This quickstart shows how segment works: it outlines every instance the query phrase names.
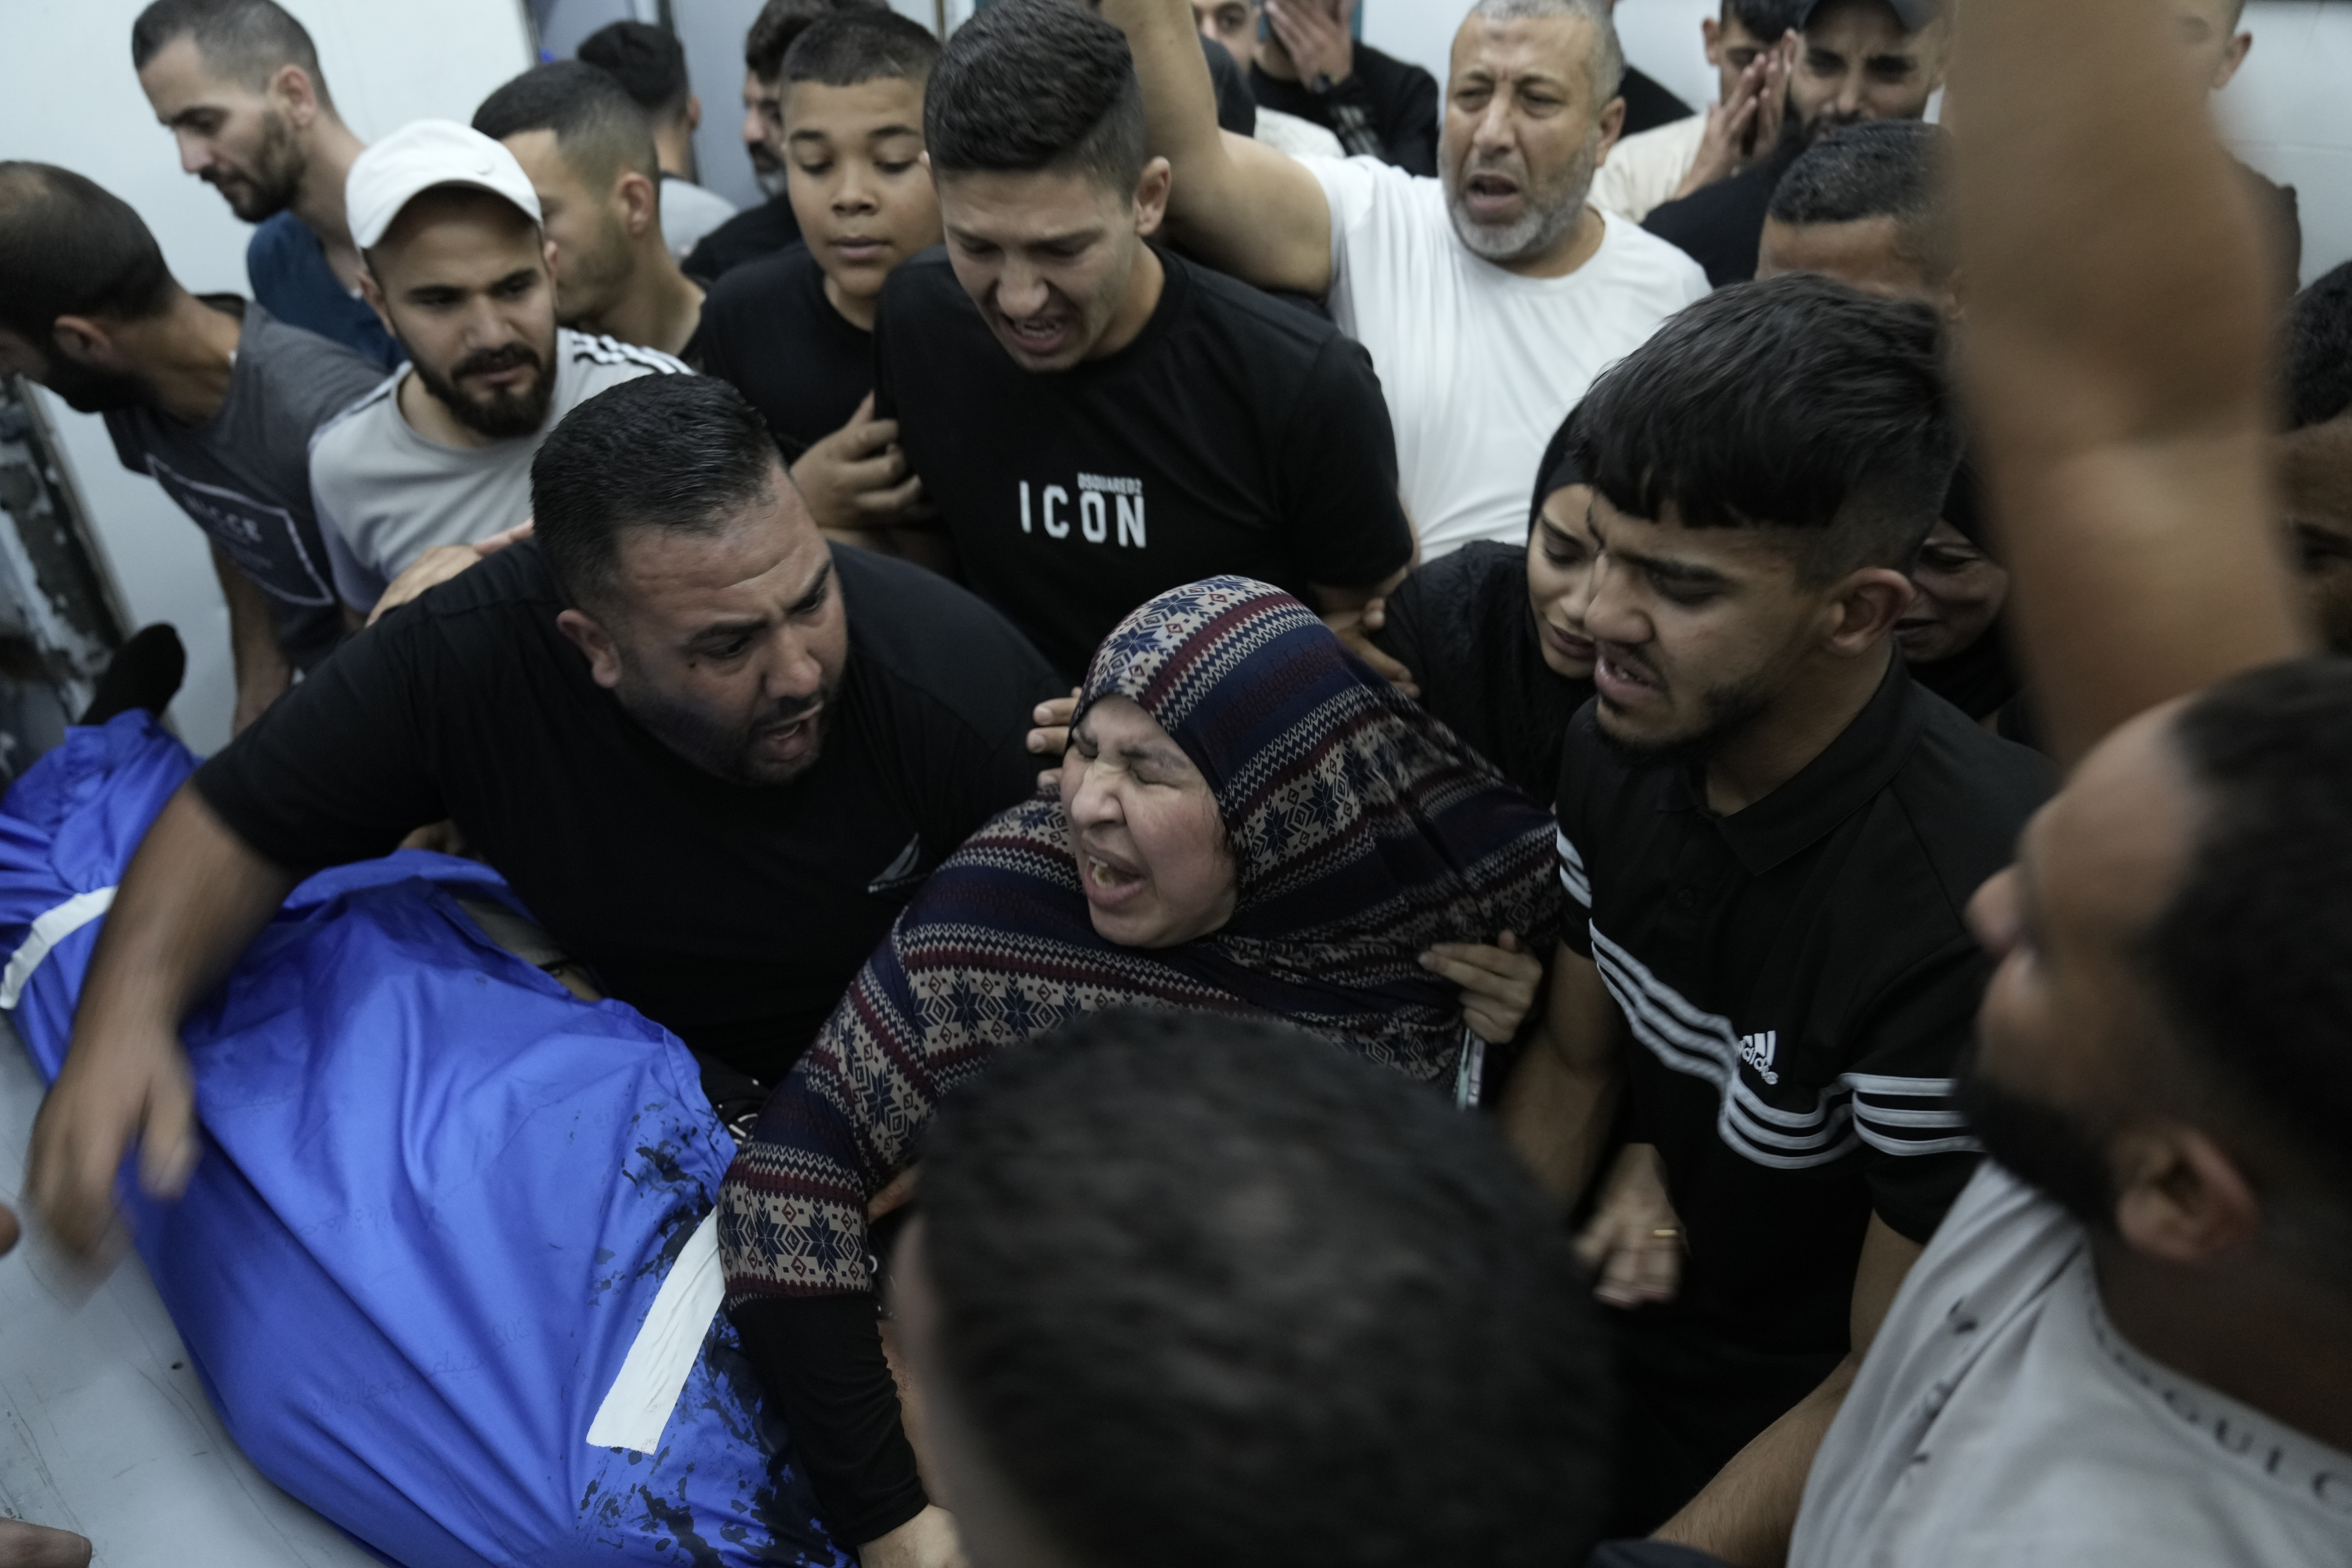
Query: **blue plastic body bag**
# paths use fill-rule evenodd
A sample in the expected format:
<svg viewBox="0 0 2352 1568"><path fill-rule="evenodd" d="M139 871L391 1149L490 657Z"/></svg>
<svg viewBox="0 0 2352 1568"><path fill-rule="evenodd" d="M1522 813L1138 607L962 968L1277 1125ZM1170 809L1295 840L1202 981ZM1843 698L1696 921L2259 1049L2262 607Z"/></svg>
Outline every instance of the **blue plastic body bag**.
<svg viewBox="0 0 2352 1568"><path fill-rule="evenodd" d="M702 1096L693 1058L676 1039L622 1003L585 1004L485 937L455 897L513 899L486 867L406 851L306 881L184 1031L206 1143L188 1194L168 1206L127 1197L138 1247L227 1427L260 1470L385 1559L413 1568L497 1563L848 1564L814 1520L814 1503L722 1315L685 1316L669 1363L688 1370L676 1405L653 1410L644 1451L587 1441L669 1275L709 1213L733 1148ZM70 733L0 801L0 993L44 1076L55 1078L99 921L89 917L194 759L141 712Z"/></svg>

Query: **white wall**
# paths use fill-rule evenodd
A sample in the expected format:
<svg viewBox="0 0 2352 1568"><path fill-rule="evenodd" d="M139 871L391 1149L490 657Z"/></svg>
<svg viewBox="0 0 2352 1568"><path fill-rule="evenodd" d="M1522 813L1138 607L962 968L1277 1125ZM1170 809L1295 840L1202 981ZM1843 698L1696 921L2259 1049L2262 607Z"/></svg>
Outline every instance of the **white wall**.
<svg viewBox="0 0 2352 1568"><path fill-rule="evenodd" d="M210 187L181 173L172 136L158 125L130 66L129 34L142 0L0 0L0 155L59 163L87 174L131 204L154 231L178 279L191 289L247 292L243 256L249 231ZM343 114L363 138L383 133L415 117L468 119L482 96L530 61L526 30L514 0L284 0L315 37L324 74ZM150 479L123 470L98 418L74 414L43 394L119 585L137 624L168 620L178 627L190 655L187 682L172 715L182 734L201 752L225 742L233 701L226 616L203 536Z"/></svg>
<svg viewBox="0 0 2352 1568"><path fill-rule="evenodd" d="M2352 0L2250 0L2243 23L2257 42L2242 71L2217 100L2217 112L2239 155L2273 179L2298 187L2304 229L2304 278L2306 282L2352 258ZM1713 0L1619 0L1618 23L1629 60L1694 105L1712 98L1715 80L1702 52L1698 24L1717 11ZM1424 66L1444 81L1451 39L1470 0L1364 0L1366 41Z"/></svg>

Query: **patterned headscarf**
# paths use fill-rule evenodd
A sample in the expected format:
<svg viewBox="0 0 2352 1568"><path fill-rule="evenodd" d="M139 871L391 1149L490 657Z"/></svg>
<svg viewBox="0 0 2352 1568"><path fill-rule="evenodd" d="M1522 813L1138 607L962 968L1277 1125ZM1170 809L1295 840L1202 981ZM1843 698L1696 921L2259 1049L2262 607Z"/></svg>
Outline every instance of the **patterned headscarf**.
<svg viewBox="0 0 2352 1568"><path fill-rule="evenodd" d="M1550 819L1440 723L1353 658L1304 605L1261 582L1223 576L1162 594L1129 616L1097 650L1080 699L1079 718L1108 694L1131 698L1169 733L1208 780L1239 872L1235 913L1218 931L1170 949L1121 948L1094 931L1060 800L1043 796L995 817L931 876L765 1110L721 1191L719 1234L731 1303L763 1295L822 1295L869 1289L864 1206L906 1163L934 1105L997 1053L1086 1013L1128 1005L1280 1017L1423 1081L1452 1067L1462 1038L1459 994L1416 962L1436 942L1488 942L1510 929L1548 952L1560 919Z"/></svg>

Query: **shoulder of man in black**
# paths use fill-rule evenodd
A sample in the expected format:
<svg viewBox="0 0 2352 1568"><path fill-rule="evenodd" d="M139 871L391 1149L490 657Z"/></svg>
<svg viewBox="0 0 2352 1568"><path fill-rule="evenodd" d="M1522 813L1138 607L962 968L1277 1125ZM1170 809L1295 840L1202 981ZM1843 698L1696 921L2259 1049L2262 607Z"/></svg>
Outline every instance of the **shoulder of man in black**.
<svg viewBox="0 0 2352 1568"><path fill-rule="evenodd" d="M1654 208L1641 226L1682 249L1705 268L1711 285L1719 288L1755 278L1763 229L1774 191L1787 164L1773 159Z"/></svg>
<svg viewBox="0 0 2352 1568"><path fill-rule="evenodd" d="M1622 134L1631 135L1679 121L1693 114L1692 107L1640 69L1628 67L1619 91L1627 105Z"/></svg>
<svg viewBox="0 0 2352 1568"><path fill-rule="evenodd" d="M736 214L701 237L680 266L688 276L708 285L740 265L782 249L800 239L801 231L788 197L779 195Z"/></svg>
<svg viewBox="0 0 2352 1568"><path fill-rule="evenodd" d="M1003 614L964 588L924 568L851 546L835 545L832 552L848 619L853 662L896 689L914 693L961 721L985 746L995 747L1011 739L1024 742L1034 705L1066 694L1066 688L1027 638Z"/></svg>
<svg viewBox="0 0 2352 1568"><path fill-rule="evenodd" d="M1914 682L1906 700L1921 714L1921 727L1909 756L1890 787L1908 816L1927 860L1934 867L1956 911L1962 911L1979 888L2014 860L2018 838L2028 820L2053 795L2058 781L2053 764L2039 752L1992 733L1948 702Z"/></svg>

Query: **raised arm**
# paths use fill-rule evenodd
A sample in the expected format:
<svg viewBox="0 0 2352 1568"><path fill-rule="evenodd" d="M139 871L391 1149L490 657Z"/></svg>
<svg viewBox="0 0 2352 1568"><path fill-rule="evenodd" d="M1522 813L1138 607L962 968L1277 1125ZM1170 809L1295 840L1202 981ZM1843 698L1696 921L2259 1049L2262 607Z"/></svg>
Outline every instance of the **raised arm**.
<svg viewBox="0 0 2352 1568"><path fill-rule="evenodd" d="M1188 0L1100 0L1100 11L1129 35L1146 102L1152 153L1169 158L1175 173L1166 221L1170 237L1191 253L1257 286L1321 296L1332 285L1330 212L1320 184L1303 163L1258 142L1221 131L1216 121L1213 91Z"/></svg>
<svg viewBox="0 0 2352 1568"><path fill-rule="evenodd" d="M140 1144L142 1183L152 1194L175 1197L184 1185L198 1152L192 1084L178 1031L187 1014L239 957L299 879L239 839L206 805L193 785L184 785L163 810L126 871L93 952L64 1066L35 1126L29 1171L31 1195L58 1239L70 1249L89 1253L101 1240L111 1219L115 1173L132 1142Z"/></svg>
<svg viewBox="0 0 2352 1568"><path fill-rule="evenodd" d="M2025 665L2057 759L2069 767L2108 730L2140 710L2245 668L2306 651L2312 640L2294 591L2270 483L2265 356L2274 301L2262 223L2170 53L2166 13L2155 0L1971 0L1960 23L1952 100L1966 133L1956 139L1964 275L1971 281L1965 372L1982 438Z"/></svg>

